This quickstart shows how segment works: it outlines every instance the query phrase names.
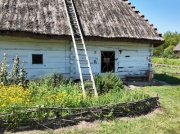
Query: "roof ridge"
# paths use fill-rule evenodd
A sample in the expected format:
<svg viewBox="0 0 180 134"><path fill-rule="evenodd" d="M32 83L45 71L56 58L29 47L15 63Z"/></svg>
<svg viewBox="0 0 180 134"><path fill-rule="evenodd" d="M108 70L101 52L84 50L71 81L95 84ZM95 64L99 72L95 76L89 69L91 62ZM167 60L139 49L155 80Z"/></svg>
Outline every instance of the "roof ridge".
<svg viewBox="0 0 180 134"><path fill-rule="evenodd" d="M133 3L129 2L129 0L121 0L126 3L132 8L134 12L140 16L142 18L144 18L142 19L148 23L150 27L152 27L157 34L161 37L162 37L162 33L158 32L158 30L155 26L154 28L154 25L150 23L148 19L145 18L145 15L141 14L139 10L137 10L135 6L131 4Z"/></svg>

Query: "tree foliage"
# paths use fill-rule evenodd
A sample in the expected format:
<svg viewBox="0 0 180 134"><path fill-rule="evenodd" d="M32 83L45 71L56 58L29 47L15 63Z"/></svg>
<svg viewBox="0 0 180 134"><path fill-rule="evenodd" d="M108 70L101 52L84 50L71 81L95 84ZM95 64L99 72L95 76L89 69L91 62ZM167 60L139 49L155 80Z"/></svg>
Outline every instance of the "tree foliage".
<svg viewBox="0 0 180 134"><path fill-rule="evenodd" d="M180 33L176 32L172 32L168 31L163 35L163 37L165 41L166 42L162 43L164 44L154 49L154 55L155 57L170 58L177 58L177 57L173 50L176 45L180 42Z"/></svg>

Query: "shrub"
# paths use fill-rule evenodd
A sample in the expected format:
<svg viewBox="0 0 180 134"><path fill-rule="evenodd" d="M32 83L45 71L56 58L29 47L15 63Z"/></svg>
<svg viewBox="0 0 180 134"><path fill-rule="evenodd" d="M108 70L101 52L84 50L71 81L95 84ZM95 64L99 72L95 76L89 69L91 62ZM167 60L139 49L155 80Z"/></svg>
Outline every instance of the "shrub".
<svg viewBox="0 0 180 134"><path fill-rule="evenodd" d="M110 72L107 73L103 75L101 75L95 76L95 80L96 86L97 89L99 94L104 94L102 93L109 92L111 90L116 90L120 91L119 90L124 88L123 85L123 83L121 79L116 75Z"/></svg>
<svg viewBox="0 0 180 134"><path fill-rule="evenodd" d="M24 67L24 61L22 62L22 66L23 67L19 68L19 59L18 54L16 54L16 58L14 59L13 60L14 63L13 64L11 72L9 72L7 71L7 67L8 65L6 60L8 55L8 53L4 53L3 60L2 64L1 62L0 75L0 81L1 85L8 85L15 84L20 85L24 87L27 87L27 83L26 76L27 78L27 73Z"/></svg>
<svg viewBox="0 0 180 134"><path fill-rule="evenodd" d="M64 84L68 83L63 77L61 73L53 73L55 74L47 75L42 77L37 80L31 80L29 86L30 87L34 88L37 87L42 87L42 88L51 90L52 89L59 88L59 86Z"/></svg>

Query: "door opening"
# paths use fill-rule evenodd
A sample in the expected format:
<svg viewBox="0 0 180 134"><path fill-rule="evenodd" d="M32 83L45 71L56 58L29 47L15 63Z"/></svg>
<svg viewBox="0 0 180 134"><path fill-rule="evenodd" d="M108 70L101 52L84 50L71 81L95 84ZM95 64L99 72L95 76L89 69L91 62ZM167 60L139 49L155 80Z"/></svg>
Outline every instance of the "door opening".
<svg viewBox="0 0 180 134"><path fill-rule="evenodd" d="M115 70L115 51L101 51L101 71L102 73L109 72L114 72Z"/></svg>

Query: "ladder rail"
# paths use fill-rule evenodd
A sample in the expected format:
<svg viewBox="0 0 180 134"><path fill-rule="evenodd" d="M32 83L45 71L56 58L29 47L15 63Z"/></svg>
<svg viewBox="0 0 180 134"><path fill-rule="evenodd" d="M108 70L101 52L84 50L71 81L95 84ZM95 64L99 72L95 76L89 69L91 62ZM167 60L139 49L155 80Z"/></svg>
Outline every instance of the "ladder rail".
<svg viewBox="0 0 180 134"><path fill-rule="evenodd" d="M71 0L72 2L73 9L75 16L75 17L77 24L80 34L80 35L82 42L86 57L87 63L88 61L89 72L91 76L91 80L93 84L93 87L95 96L98 96L97 89L96 88L94 79L91 67L89 60L89 58L86 48L85 43L81 30L78 19L77 20L77 16L75 12L75 8L73 0Z"/></svg>
<svg viewBox="0 0 180 134"><path fill-rule="evenodd" d="M73 32L72 26L70 22L70 17L69 17L66 3L66 0L63 0L65 7L66 12L68 21L70 28L72 38L74 46L76 58L78 60L77 65L78 63L78 69L80 74L81 84L84 98L85 96L86 98L86 95L83 81L82 72L80 68L79 58L77 48L76 44L75 46L76 42L75 39L73 35L74 35L74 30Z"/></svg>
<svg viewBox="0 0 180 134"><path fill-rule="evenodd" d="M72 8L71 6L72 10L73 13L74 17L74 18L76 22L77 27L81 41L81 42L83 46L84 51L86 58L87 63L90 75L90 76L92 83L92 84L94 91L95 96L98 97L98 95L94 79L90 63L88 54L86 48L85 43L81 30L79 22L77 16L74 3L73 0L69 0L70 3L71 1ZM75 32L74 33L73 28L71 24L71 20L68 12L68 8L66 4L67 0L63 0L65 5L67 17L68 19L68 21L70 28L72 36L74 47L77 61L79 73L80 75L81 83L83 92L83 96L86 97L85 90L84 81L82 72L80 63L79 54L78 54L76 41L74 36Z"/></svg>

